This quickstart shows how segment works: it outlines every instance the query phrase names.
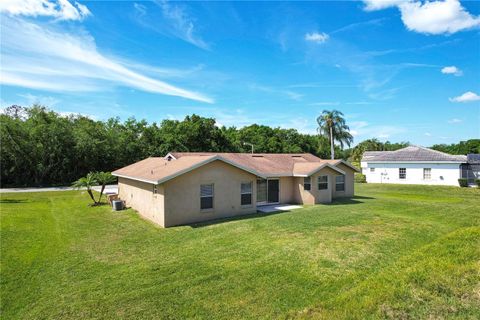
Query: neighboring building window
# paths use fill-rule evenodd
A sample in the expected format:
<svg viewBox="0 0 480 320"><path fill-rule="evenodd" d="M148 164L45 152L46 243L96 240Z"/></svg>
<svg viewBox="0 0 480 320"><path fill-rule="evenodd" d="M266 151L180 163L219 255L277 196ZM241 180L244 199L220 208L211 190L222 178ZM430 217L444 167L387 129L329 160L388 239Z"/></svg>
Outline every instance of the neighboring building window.
<svg viewBox="0 0 480 320"><path fill-rule="evenodd" d="M424 168L423 171L423 176L424 180L430 180L431 178L431 168Z"/></svg>
<svg viewBox="0 0 480 320"><path fill-rule="evenodd" d="M247 182L249 183L241 183L241 205L251 205L252 203L252 182Z"/></svg>
<svg viewBox="0 0 480 320"><path fill-rule="evenodd" d="M157 194L158 192L157 185L153 185L153 194Z"/></svg>
<svg viewBox="0 0 480 320"><path fill-rule="evenodd" d="M336 191L344 191L345 189L345 176L343 175L338 175L340 176L336 176L335 181L336 179Z"/></svg>
<svg viewBox="0 0 480 320"><path fill-rule="evenodd" d="M328 189L328 176L326 175L322 176L319 176L318 179L318 190L324 190Z"/></svg>
<svg viewBox="0 0 480 320"><path fill-rule="evenodd" d="M212 209L213 207L214 186L213 184L202 184L200 187L200 195L201 209Z"/></svg>
<svg viewBox="0 0 480 320"><path fill-rule="evenodd" d="M373 172L371 173L375 172L375 168L370 168L370 172Z"/></svg>
<svg viewBox="0 0 480 320"><path fill-rule="evenodd" d="M406 179L406 168L399 168L399 179Z"/></svg>
<svg viewBox="0 0 480 320"><path fill-rule="evenodd" d="M304 180L304 190L311 190L311 177L305 177Z"/></svg>

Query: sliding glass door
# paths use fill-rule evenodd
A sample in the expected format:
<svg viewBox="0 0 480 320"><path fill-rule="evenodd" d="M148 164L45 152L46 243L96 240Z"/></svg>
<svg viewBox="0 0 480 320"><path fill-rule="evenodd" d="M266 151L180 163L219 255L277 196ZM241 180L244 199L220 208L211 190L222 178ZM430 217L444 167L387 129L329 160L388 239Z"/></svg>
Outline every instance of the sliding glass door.
<svg viewBox="0 0 480 320"><path fill-rule="evenodd" d="M261 179L257 179L257 205L261 205L271 203L279 203L279 179L267 179L269 180Z"/></svg>
<svg viewBox="0 0 480 320"><path fill-rule="evenodd" d="M267 180L263 179L258 179L257 182L257 204L259 205L266 204L267 202Z"/></svg>

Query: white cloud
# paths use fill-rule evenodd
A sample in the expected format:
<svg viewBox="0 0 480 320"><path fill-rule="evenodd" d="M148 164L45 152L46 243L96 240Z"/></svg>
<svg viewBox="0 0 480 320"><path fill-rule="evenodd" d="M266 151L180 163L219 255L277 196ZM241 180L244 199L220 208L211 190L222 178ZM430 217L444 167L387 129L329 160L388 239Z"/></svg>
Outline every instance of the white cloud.
<svg viewBox="0 0 480 320"><path fill-rule="evenodd" d="M171 4L167 1L163 0L164 1L157 1L157 3L161 9L163 17L170 23L170 28L169 32L177 37L202 49L209 50L209 46L196 32L196 28L195 24L194 19L190 16L185 7L177 4Z"/></svg>
<svg viewBox="0 0 480 320"><path fill-rule="evenodd" d="M287 91L289 90L285 91L285 93L291 100L300 101L303 97L305 95L292 91Z"/></svg>
<svg viewBox="0 0 480 320"><path fill-rule="evenodd" d="M452 118L454 119L451 119L447 122L453 124L457 124L462 122L462 120L457 118Z"/></svg>
<svg viewBox="0 0 480 320"><path fill-rule="evenodd" d="M473 92L469 91L461 95L453 98L448 99L452 102L463 102L461 103L478 101L480 100L480 96Z"/></svg>
<svg viewBox="0 0 480 320"><path fill-rule="evenodd" d="M387 139L393 136L397 136L407 131L404 127L388 125L372 125L365 121L353 121L349 123L350 129L350 133L356 137L361 137L361 139L376 138Z"/></svg>
<svg viewBox="0 0 480 320"><path fill-rule="evenodd" d="M105 56L98 51L94 40L90 35L84 32L78 35L65 33L52 26L39 25L19 19L4 16L1 20L2 34L1 58L2 62L1 70L2 76L0 80L2 84L45 90L74 92L107 90L109 87L121 85L148 92L176 96L209 103L213 103L212 99L201 94L183 89L145 75L128 67L117 58Z"/></svg>
<svg viewBox="0 0 480 320"><path fill-rule="evenodd" d="M311 32L313 33L309 33L305 34L305 40L311 42L320 43L318 44L326 42L329 38L329 35L323 32L321 33L315 32Z"/></svg>
<svg viewBox="0 0 480 320"><path fill-rule="evenodd" d="M394 6L398 7L401 13L401 19L408 30L428 34L451 34L463 30L474 28L480 26L480 17L474 16L467 12L458 0L432 1L426 1L426 2L410 0L403 1L367 0L363 0L366 6L365 10L370 11L383 9Z"/></svg>
<svg viewBox="0 0 480 320"><path fill-rule="evenodd" d="M427 131L424 135L428 137L431 137L432 135L432 134L428 132Z"/></svg>
<svg viewBox="0 0 480 320"><path fill-rule="evenodd" d="M0 12L9 14L11 16L15 16L19 15L24 16L30 16L34 17L41 16L53 17L59 20L81 20L92 14L85 5L76 2L72 5L69 1L65 0L9 0L2 0L0 3Z"/></svg>
<svg viewBox="0 0 480 320"><path fill-rule="evenodd" d="M50 107L53 107L60 102L60 100L54 97L48 96L39 96L28 93L26 94L18 94L18 96L24 98L27 106L28 105L29 106L34 104L38 104Z"/></svg>
<svg viewBox="0 0 480 320"><path fill-rule="evenodd" d="M456 76L462 76L463 74L462 70L461 70L455 66L447 66L443 68L442 67L441 72L444 74L452 74Z"/></svg>
<svg viewBox="0 0 480 320"><path fill-rule="evenodd" d="M57 113L61 116L66 118L71 117L77 117L81 116L89 118L93 120L98 120L98 117L95 116L90 114L81 113L77 112L63 111L54 111Z"/></svg>
<svg viewBox="0 0 480 320"><path fill-rule="evenodd" d="M401 4L402 3L406 1L404 0L364 0L365 7L363 8L367 11L373 11L380 10L392 7L394 7Z"/></svg>
<svg viewBox="0 0 480 320"><path fill-rule="evenodd" d="M278 95L285 96L292 100L299 101L303 98L304 95L294 91L289 90L279 89L273 87L255 84L256 83L253 83L248 85L250 89L257 91Z"/></svg>

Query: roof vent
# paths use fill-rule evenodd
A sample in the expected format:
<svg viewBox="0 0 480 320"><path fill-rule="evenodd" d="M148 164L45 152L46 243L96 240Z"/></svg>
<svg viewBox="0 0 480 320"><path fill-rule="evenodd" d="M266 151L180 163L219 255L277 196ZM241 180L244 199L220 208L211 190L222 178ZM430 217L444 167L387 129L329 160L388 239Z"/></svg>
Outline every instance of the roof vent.
<svg viewBox="0 0 480 320"><path fill-rule="evenodd" d="M292 155L293 158L302 158L302 156L300 155Z"/></svg>
<svg viewBox="0 0 480 320"><path fill-rule="evenodd" d="M264 158L263 157L265 156L261 155L252 155L252 157Z"/></svg>

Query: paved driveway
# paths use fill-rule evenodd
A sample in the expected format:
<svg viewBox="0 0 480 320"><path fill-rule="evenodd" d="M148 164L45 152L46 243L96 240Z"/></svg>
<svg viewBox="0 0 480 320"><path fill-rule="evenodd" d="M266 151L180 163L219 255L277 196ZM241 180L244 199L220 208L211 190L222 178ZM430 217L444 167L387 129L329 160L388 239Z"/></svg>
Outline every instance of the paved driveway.
<svg viewBox="0 0 480 320"><path fill-rule="evenodd" d="M63 187L59 187L37 188L2 188L0 189L0 193L8 193L15 192L13 193L26 192L42 192L59 191L63 191L74 190L73 188L68 186L69 187L65 186ZM107 185L104 191L105 195L107 193L118 193L118 185ZM96 186L92 189L100 193L101 186Z"/></svg>

